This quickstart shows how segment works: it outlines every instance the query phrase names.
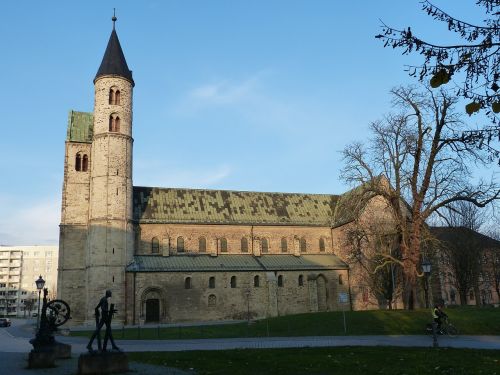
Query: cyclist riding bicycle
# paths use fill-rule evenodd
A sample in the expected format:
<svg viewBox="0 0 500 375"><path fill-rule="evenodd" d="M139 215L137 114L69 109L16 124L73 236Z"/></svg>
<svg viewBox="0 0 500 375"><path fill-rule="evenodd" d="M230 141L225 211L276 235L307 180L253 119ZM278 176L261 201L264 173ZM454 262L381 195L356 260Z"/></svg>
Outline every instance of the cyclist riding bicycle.
<svg viewBox="0 0 500 375"><path fill-rule="evenodd" d="M444 304L441 302L437 302L439 303L436 303L433 310L432 311L432 315L434 320L437 324L437 333L442 334L443 334L442 330L441 329L443 319L445 319L449 316L443 311Z"/></svg>

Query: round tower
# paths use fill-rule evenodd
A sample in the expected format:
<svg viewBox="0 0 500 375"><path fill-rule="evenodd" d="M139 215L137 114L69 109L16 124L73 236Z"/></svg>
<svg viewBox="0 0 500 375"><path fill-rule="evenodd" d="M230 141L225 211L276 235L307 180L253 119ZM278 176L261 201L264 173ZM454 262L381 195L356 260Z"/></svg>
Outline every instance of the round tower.
<svg viewBox="0 0 500 375"><path fill-rule="evenodd" d="M94 321L94 307L108 288L113 292L112 302L118 310L114 321L123 321L125 316L125 267L132 260L133 252L132 202L133 198L132 171L132 102L134 82L132 78L132 73L128 68L115 28L116 17L113 17L113 29L101 64L94 80L95 89L93 138L92 147L92 163L90 181L90 200L87 255L86 260L87 305L86 321Z"/></svg>

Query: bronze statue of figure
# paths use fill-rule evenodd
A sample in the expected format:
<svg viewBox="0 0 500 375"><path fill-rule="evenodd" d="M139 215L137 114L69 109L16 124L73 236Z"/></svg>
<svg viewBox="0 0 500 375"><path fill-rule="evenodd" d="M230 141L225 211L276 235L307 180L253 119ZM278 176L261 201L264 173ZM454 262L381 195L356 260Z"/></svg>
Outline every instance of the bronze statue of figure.
<svg viewBox="0 0 500 375"><path fill-rule="evenodd" d="M94 340L97 336L98 348L99 351L106 351L108 339L111 343L113 350L120 350L116 345L113 339L111 329L111 321L114 313L118 311L114 309L114 303L109 308L108 300L112 295L111 291L107 290L104 297L101 298L98 304L95 308L96 329L93 334L86 348L91 352L93 351L92 346ZM100 331L105 324L106 326L104 340L104 344L105 345L101 346L101 340Z"/></svg>

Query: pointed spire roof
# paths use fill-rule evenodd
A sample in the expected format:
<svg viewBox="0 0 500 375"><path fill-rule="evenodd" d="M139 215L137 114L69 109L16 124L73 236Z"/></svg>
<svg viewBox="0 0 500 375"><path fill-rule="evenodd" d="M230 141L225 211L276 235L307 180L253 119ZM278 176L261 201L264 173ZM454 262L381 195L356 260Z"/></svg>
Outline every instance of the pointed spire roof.
<svg viewBox="0 0 500 375"><path fill-rule="evenodd" d="M113 17L113 29L110 36L107 47L100 66L94 80L102 76L109 75L119 76L128 79L134 86L134 82L132 76L132 71L129 70L115 29L115 25L116 17Z"/></svg>

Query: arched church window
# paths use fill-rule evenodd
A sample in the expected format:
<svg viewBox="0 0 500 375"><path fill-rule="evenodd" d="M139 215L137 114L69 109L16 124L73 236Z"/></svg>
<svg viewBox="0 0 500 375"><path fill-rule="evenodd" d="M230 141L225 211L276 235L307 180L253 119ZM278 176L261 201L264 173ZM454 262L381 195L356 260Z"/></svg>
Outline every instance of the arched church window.
<svg viewBox="0 0 500 375"><path fill-rule="evenodd" d="M220 251L223 252L227 252L228 250L227 243L227 239L225 238L221 238L220 241Z"/></svg>
<svg viewBox="0 0 500 375"><path fill-rule="evenodd" d="M215 287L215 276L214 278L213 276L209 278L209 287L210 289L214 289Z"/></svg>
<svg viewBox="0 0 500 375"><path fill-rule="evenodd" d="M216 305L216 300L217 300L215 295L214 294L210 294L208 297L208 307L215 307Z"/></svg>
<svg viewBox="0 0 500 375"><path fill-rule="evenodd" d="M109 93L109 104L112 105L114 104L114 89L112 88L110 88Z"/></svg>
<svg viewBox="0 0 500 375"><path fill-rule="evenodd" d="M206 252L206 238L204 237L200 237L199 240L199 252L202 253Z"/></svg>
<svg viewBox="0 0 500 375"><path fill-rule="evenodd" d="M304 284L304 280L303 282L304 278L303 280L303 275L299 275L298 280L298 286L303 286Z"/></svg>
<svg viewBox="0 0 500 375"><path fill-rule="evenodd" d="M287 248L287 239L283 237L281 240L281 252L286 253L288 249Z"/></svg>
<svg viewBox="0 0 500 375"><path fill-rule="evenodd" d="M111 87L109 91L109 104L112 105L120 105L120 91L114 87Z"/></svg>
<svg viewBox="0 0 500 375"><path fill-rule="evenodd" d="M232 288L236 288L237 286L237 281L236 276L232 276L230 280L230 287Z"/></svg>
<svg viewBox="0 0 500 375"><path fill-rule="evenodd" d="M192 287L191 277L186 277L185 280L185 285L184 283L185 289L191 289Z"/></svg>
<svg viewBox="0 0 500 375"><path fill-rule="evenodd" d="M115 103L113 104L117 105L120 105L120 92L121 91L117 90L115 92Z"/></svg>
<svg viewBox="0 0 500 375"><path fill-rule="evenodd" d="M320 252L325 252L325 242L324 238L320 238L319 241L319 248Z"/></svg>
<svg viewBox="0 0 500 375"><path fill-rule="evenodd" d="M246 237L243 237L241 240L241 252L246 253L248 252L248 241Z"/></svg>
<svg viewBox="0 0 500 375"><path fill-rule="evenodd" d="M177 252L184 252L184 241L183 237L178 237L177 240Z"/></svg>
<svg viewBox="0 0 500 375"><path fill-rule="evenodd" d="M343 285L343 275L339 275L338 278L338 283L339 285Z"/></svg>
<svg viewBox="0 0 500 375"><path fill-rule="evenodd" d="M305 238L301 238L300 241L300 252L306 252L307 250L307 246Z"/></svg>
<svg viewBox="0 0 500 375"><path fill-rule="evenodd" d="M152 239L151 246L151 251L154 255L155 254L159 253L159 241L157 237L155 237Z"/></svg>
<svg viewBox="0 0 500 375"><path fill-rule="evenodd" d="M75 162L75 170L77 171L81 171L81 156L79 153L76 155Z"/></svg>
<svg viewBox="0 0 500 375"><path fill-rule="evenodd" d="M284 285L283 281L283 277L284 276L280 275L278 277L278 287L283 287Z"/></svg>
<svg viewBox="0 0 500 375"><path fill-rule="evenodd" d="M269 249L268 240L265 238L264 237L261 241L261 245L262 249L261 248L262 253L268 253Z"/></svg>
<svg viewBox="0 0 500 375"><path fill-rule="evenodd" d="M258 275L257 275L255 276L254 277L254 287L259 287L260 285L260 279Z"/></svg>
<svg viewBox="0 0 500 375"><path fill-rule="evenodd" d="M85 155L83 155L82 162L82 171L86 172L87 170L88 172L88 157L85 153Z"/></svg>

